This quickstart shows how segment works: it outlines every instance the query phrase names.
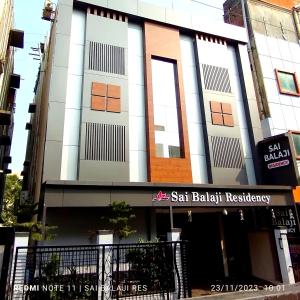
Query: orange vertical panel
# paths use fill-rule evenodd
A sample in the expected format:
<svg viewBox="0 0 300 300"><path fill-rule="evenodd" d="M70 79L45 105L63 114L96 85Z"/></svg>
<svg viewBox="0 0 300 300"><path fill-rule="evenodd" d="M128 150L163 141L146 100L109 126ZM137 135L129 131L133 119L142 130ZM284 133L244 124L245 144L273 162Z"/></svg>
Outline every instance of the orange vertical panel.
<svg viewBox="0 0 300 300"><path fill-rule="evenodd" d="M192 183L192 177L190 156L187 125L185 104L181 61L180 38L178 29L173 28L148 22L144 22L144 29L145 57L145 79L147 103L146 106L147 132L148 162L148 181L154 182ZM151 60L152 56L164 58L173 60L177 64L178 90L179 101L178 105L179 125L179 130L182 153L182 158L166 158L156 157L155 142L154 134L155 134L154 126L153 105L152 82Z"/></svg>

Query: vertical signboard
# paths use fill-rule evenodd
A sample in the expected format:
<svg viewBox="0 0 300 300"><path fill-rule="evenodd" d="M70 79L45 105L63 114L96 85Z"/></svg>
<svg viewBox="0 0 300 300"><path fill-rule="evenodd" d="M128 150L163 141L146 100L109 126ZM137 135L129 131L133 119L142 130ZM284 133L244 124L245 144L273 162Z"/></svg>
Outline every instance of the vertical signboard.
<svg viewBox="0 0 300 300"><path fill-rule="evenodd" d="M283 134L269 138L258 143L258 153L260 158L260 162L262 174L262 178L263 184L297 185L297 173L296 171L289 139L288 135Z"/></svg>

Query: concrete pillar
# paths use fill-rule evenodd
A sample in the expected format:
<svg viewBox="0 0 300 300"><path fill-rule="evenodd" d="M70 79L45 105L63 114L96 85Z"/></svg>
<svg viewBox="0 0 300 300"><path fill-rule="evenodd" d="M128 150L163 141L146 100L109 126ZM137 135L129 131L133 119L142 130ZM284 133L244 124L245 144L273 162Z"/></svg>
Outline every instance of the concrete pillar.
<svg viewBox="0 0 300 300"><path fill-rule="evenodd" d="M292 284L296 283L295 282L294 276L291 259L289 249L287 238L287 229L285 229L279 228L281 229L276 229L274 230L276 243L277 250L282 278L283 283Z"/></svg>
<svg viewBox="0 0 300 300"><path fill-rule="evenodd" d="M5 299L6 291L7 287L10 283L10 271L11 263L13 259L13 251L15 232L14 228L10 227L0 227L0 299Z"/></svg>
<svg viewBox="0 0 300 300"><path fill-rule="evenodd" d="M14 286L12 286L12 290L14 291L12 300L13 299L23 299L23 294L22 287L24 286L25 274L27 255L27 248L18 249L18 253L17 251L17 247L28 247L29 236L29 232L16 232L15 235L14 250L11 273L11 285L13 281L13 279L15 266L15 262L16 254L17 256L16 267L18 271L16 272L18 272L15 277L14 284Z"/></svg>
<svg viewBox="0 0 300 300"><path fill-rule="evenodd" d="M177 274L174 269L175 289L175 295L173 296L177 297L180 287L180 298L185 296L184 295L184 290L183 283L182 270L181 251L179 243L174 243L172 248L176 247L175 252L175 257L176 265L178 270L181 286L178 286ZM173 228L170 230L172 231L167 233L167 237L169 242L179 242L181 239L181 229L179 228Z"/></svg>
<svg viewBox="0 0 300 300"><path fill-rule="evenodd" d="M97 245L99 245L99 266L98 289L98 299L111 299L112 283L112 272L113 268L112 255L113 247L111 246L113 243L113 230L97 230Z"/></svg>
<svg viewBox="0 0 300 300"><path fill-rule="evenodd" d="M169 242L173 242L180 241L181 229L179 228L172 228L170 233L169 231L167 234L167 238Z"/></svg>
<svg viewBox="0 0 300 300"><path fill-rule="evenodd" d="M113 243L113 231L111 230L98 230L97 233L97 242L96 240L97 245L112 245Z"/></svg>

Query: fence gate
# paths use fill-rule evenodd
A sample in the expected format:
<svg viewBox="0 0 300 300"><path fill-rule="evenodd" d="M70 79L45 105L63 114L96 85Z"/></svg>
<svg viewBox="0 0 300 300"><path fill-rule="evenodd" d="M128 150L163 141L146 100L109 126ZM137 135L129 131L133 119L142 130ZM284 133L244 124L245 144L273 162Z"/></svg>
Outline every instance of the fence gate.
<svg viewBox="0 0 300 300"><path fill-rule="evenodd" d="M99 299L103 300L114 299L177 299L191 297L191 292L189 286L187 256L188 242L174 242L146 243L90 246L70 246L32 247L21 247L17 249L11 282L9 299L56 300L57 299Z"/></svg>

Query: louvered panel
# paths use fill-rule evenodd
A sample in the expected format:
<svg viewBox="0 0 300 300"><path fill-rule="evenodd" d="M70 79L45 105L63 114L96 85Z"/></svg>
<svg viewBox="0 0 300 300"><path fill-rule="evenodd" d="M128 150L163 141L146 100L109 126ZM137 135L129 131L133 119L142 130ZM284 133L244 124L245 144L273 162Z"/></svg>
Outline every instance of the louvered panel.
<svg viewBox="0 0 300 300"><path fill-rule="evenodd" d="M86 123L85 151L85 160L110 161L116 161L125 162L125 126L105 124L95 123Z"/></svg>
<svg viewBox="0 0 300 300"><path fill-rule="evenodd" d="M125 50L124 48L111 45L94 42L91 41L89 44L89 59L88 68L91 70L109 73L117 74L121 75L125 75Z"/></svg>
<svg viewBox="0 0 300 300"><path fill-rule="evenodd" d="M238 138L233 138L213 136L211 138L212 145L213 159L214 167L223 168L236 168L240 169L243 165L242 153L239 140Z"/></svg>
<svg viewBox="0 0 300 300"><path fill-rule="evenodd" d="M205 89L210 90L212 90L227 93L231 93L231 88L228 69L220 67L204 64L202 64L203 73L204 77L204 81Z"/></svg>

